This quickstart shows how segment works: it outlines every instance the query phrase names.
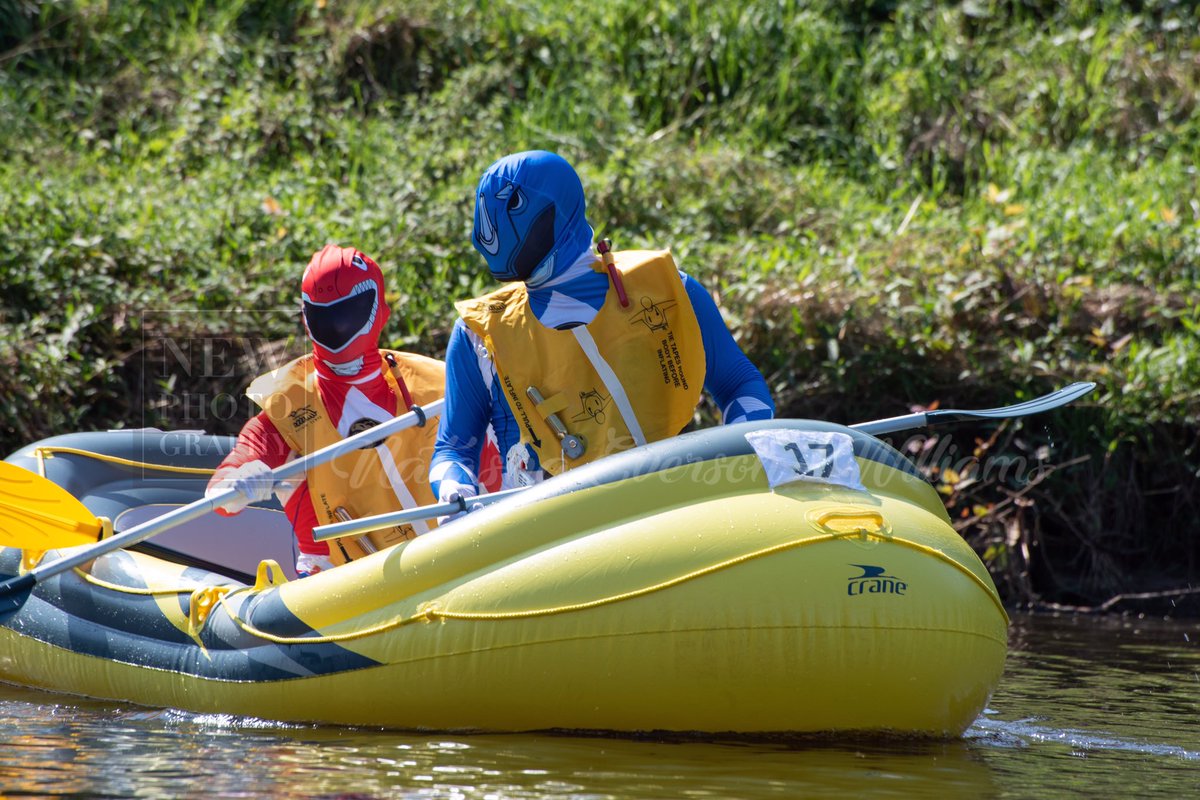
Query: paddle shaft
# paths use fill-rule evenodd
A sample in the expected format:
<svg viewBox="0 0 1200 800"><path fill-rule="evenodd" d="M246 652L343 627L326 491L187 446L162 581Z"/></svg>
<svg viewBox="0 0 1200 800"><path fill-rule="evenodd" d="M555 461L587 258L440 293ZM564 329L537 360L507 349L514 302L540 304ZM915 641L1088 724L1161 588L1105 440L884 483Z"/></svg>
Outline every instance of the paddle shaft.
<svg viewBox="0 0 1200 800"><path fill-rule="evenodd" d="M232 489L180 508L67 557L36 568L30 572L0 583L0 623L19 610L37 581L80 565L108 552L142 541L174 526L203 515L236 493ZM1002 419L1020 417L1049 410L1072 402L1093 390L1096 384L1089 382L1077 382L1047 395L1012 406L974 411L964 410L938 410L918 413L851 425L854 429L875 436L926 426L973 419ZM395 432L414 425L424 425L426 418L440 414L445 400L439 399L425 408L414 407L413 411L338 442L274 470L275 481L285 480L349 451L378 441ZM465 511L468 504L461 500L316 528L324 539ZM471 506L493 502L525 490L520 488L472 498Z"/></svg>
<svg viewBox="0 0 1200 800"><path fill-rule="evenodd" d="M25 575L0 583L0 596L29 587L43 579L79 566L107 553L141 542L169 529L209 513L224 502L240 494L237 490L230 488L193 502L74 553L35 568ZM401 430L424 425L427 419L439 415L444 407L444 399L439 399L424 406L414 406L411 411L290 462L272 471L275 483L305 474L308 470L354 450L374 444Z"/></svg>
<svg viewBox="0 0 1200 800"><path fill-rule="evenodd" d="M477 507L494 503L525 491L526 487L518 487L512 489L439 503L410 509L319 526L313 529L313 541L326 541L333 538L361 533L404 524L416 521L463 512Z"/></svg>
<svg viewBox="0 0 1200 800"><path fill-rule="evenodd" d="M1092 391L1096 384L1089 382L1077 382L1047 395L1011 406L973 411L967 410L939 410L917 413L851 425L853 429L876 436L910 429L971 419L1000 419L1025 416L1065 405ZM524 491L526 486L494 493L476 496L466 501L458 500L319 526L313 529L314 541L324 541L337 537L363 533L402 524L466 511L468 506L475 507L493 503Z"/></svg>
<svg viewBox="0 0 1200 800"><path fill-rule="evenodd" d="M1011 406L981 410L955 410L951 409L922 412L851 425L853 429L875 436L921 427L975 419L989 420L1021 417L1053 409L1069 403L1091 392L1096 387L1094 382L1077 382L1044 396Z"/></svg>

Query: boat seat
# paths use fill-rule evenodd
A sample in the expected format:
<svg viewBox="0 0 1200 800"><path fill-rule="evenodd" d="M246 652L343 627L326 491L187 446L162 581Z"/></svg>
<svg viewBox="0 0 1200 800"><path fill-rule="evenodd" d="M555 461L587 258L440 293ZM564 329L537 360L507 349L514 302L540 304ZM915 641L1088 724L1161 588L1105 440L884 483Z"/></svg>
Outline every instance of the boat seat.
<svg viewBox="0 0 1200 800"><path fill-rule="evenodd" d="M143 544L143 549L173 560L196 561L199 565L251 582L261 561L269 559L276 561L289 579L296 579L295 565L297 548L291 525L283 511L249 506L236 516L226 517L212 512L158 534ZM120 533L178 508L180 504L163 503L130 508L120 513L113 521L115 533Z"/></svg>

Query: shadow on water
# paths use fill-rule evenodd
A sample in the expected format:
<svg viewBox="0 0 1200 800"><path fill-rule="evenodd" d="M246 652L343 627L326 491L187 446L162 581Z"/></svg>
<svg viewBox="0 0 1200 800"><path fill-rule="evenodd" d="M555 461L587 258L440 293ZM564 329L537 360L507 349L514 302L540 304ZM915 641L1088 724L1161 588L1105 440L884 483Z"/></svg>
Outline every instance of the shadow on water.
<svg viewBox="0 0 1200 800"><path fill-rule="evenodd" d="M1196 724L1200 686L1200 625L1129 620L1025 618L1015 619L1007 674L989 708L961 740L832 742L812 739L737 741L554 735L482 735L428 734L281 724L259 720L138 708L0 686L0 795L7 797L57 797L562 798L955 797L1195 796L1200 786L1200 733Z"/></svg>

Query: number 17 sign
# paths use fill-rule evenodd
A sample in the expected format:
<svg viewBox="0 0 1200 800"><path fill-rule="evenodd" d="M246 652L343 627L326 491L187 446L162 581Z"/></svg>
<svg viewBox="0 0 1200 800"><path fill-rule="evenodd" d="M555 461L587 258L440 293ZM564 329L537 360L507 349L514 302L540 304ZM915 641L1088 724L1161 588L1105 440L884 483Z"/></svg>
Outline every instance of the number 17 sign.
<svg viewBox="0 0 1200 800"><path fill-rule="evenodd" d="M852 437L845 433L833 431L815 431L784 428L775 428L747 433L745 437L753 447L766 473L771 488L797 481L805 481L835 485L859 491L867 491L862 483L858 464L854 457Z"/></svg>

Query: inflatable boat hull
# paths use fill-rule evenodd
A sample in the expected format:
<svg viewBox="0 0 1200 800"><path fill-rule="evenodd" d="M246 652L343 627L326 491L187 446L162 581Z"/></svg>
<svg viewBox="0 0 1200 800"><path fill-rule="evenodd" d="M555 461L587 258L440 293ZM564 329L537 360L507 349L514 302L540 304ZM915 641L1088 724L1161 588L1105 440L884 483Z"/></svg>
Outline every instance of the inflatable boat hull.
<svg viewBox="0 0 1200 800"><path fill-rule="evenodd" d="M981 711L1004 670L1008 620L982 563L950 526L936 495L901 456L873 438L832 425L791 420L764 425L851 434L867 492L806 481L770 487L759 459L745 441L746 425L701 432L598 461L456 521L429 535L304 580L288 581L266 566L254 584L142 553L117 552L45 582L0 632L0 679L28 686L148 705L277 719L412 729L514 731L545 729L738 733L884 732L937 736L958 736ZM22 553L9 549L0 553L0 574L16 574Z"/></svg>

